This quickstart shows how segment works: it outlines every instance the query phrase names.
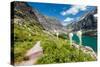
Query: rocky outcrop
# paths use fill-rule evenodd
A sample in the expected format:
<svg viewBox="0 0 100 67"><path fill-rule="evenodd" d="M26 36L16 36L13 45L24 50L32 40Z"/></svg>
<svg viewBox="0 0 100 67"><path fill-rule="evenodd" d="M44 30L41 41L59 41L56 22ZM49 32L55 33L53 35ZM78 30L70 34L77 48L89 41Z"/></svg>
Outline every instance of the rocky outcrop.
<svg viewBox="0 0 100 67"><path fill-rule="evenodd" d="M77 45L77 44L73 42L72 47L82 50L85 54L89 54L92 58L97 59L97 55L91 47L87 46Z"/></svg>

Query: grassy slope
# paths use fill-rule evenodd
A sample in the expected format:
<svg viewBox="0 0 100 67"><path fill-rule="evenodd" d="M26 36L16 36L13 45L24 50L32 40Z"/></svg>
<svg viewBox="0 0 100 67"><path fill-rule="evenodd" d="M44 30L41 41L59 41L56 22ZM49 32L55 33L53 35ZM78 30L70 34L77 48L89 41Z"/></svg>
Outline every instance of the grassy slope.
<svg viewBox="0 0 100 67"><path fill-rule="evenodd" d="M84 54L81 50L80 56L78 50L79 49L72 48L69 43L69 40L65 40L61 38L57 39L56 36L53 35L53 36L47 34L42 31L44 29L37 23L35 22L37 21L33 21L33 23L31 23L27 21L26 20L25 24L21 25L14 23L14 57L15 63L19 63L24 60L24 56L27 50L29 50L37 41L41 41L41 46L43 47L43 51L44 55L38 60L36 64L42 64L53 63L57 63L70 62L85 61L96 60L92 58L91 59L90 55L88 55Z"/></svg>

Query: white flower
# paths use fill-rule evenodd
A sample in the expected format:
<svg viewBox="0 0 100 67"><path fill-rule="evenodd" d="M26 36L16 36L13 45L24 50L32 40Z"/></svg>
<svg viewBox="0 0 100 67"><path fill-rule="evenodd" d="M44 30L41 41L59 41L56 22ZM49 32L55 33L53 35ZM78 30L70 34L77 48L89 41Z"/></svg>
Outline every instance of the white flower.
<svg viewBox="0 0 100 67"><path fill-rule="evenodd" d="M77 32L77 35L80 41L80 45L82 45L82 31L81 30Z"/></svg>
<svg viewBox="0 0 100 67"><path fill-rule="evenodd" d="M70 43L70 45L72 45L72 41L73 33L69 33Z"/></svg>

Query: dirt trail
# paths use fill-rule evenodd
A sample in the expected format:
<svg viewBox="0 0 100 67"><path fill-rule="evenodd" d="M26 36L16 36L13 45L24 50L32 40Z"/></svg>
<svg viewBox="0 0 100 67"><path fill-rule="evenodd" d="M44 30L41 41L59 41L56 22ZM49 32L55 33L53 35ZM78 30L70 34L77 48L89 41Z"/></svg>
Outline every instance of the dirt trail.
<svg viewBox="0 0 100 67"><path fill-rule="evenodd" d="M34 59L31 59L27 61L23 61L19 64L16 66L27 66L35 64L37 60L37 58L32 58Z"/></svg>
<svg viewBox="0 0 100 67"><path fill-rule="evenodd" d="M15 66L26 66L29 65L27 66L35 64L39 57L41 57L43 55L43 51L41 46L40 45L40 41L36 41L38 42L30 49L29 49L25 55L25 56L29 58L29 60L23 61L19 64L15 64Z"/></svg>

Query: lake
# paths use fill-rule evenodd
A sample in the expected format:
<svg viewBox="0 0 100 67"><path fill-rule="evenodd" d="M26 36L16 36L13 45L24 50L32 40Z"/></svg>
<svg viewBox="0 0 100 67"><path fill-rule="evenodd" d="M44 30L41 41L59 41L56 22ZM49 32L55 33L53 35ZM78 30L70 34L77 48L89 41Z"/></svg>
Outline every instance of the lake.
<svg viewBox="0 0 100 67"><path fill-rule="evenodd" d="M97 37L87 36L82 36L82 45L91 47L96 53L97 51ZM73 42L74 41L78 44L79 44L79 40L77 36L74 34L73 38Z"/></svg>

